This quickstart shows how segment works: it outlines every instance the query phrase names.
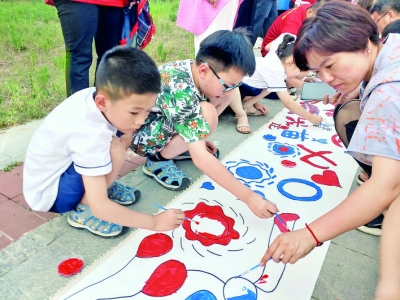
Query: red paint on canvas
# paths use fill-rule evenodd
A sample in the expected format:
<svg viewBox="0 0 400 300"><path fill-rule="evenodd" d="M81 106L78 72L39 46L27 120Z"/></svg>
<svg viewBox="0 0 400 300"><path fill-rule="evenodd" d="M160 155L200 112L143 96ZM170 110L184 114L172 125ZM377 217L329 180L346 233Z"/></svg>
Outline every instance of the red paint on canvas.
<svg viewBox="0 0 400 300"><path fill-rule="evenodd" d="M266 274L262 276L261 277L258 282L258 284L263 284L267 282L266 280L269 276Z"/></svg>
<svg viewBox="0 0 400 300"><path fill-rule="evenodd" d="M280 220L276 217L274 217L274 223L282 233L288 232L287 228L284 226L287 226L287 222L295 221L299 219L300 218L299 215L292 213L283 213L279 214L279 216L284 223L283 225Z"/></svg>
<svg viewBox="0 0 400 300"><path fill-rule="evenodd" d="M163 255L167 253L171 250L173 246L173 242L170 236L162 233L158 233L147 236L143 239L139 246L137 253L137 257L144 258L158 257Z"/></svg>
<svg viewBox="0 0 400 300"><path fill-rule="evenodd" d="M146 282L142 290L143 294L153 297L164 297L170 295L174 293L181 288L185 281L187 277L187 272L186 268L184 264L176 260L170 260L165 262L158 266Z"/></svg>
<svg viewBox="0 0 400 300"><path fill-rule="evenodd" d="M281 163L284 167L292 168L296 166L296 162L291 161L287 160L282 160Z"/></svg>
<svg viewBox="0 0 400 300"><path fill-rule="evenodd" d="M316 183L323 184L321 185L334 186L341 187L337 174L334 171L330 170L326 170L324 171L323 171L322 175L316 174L311 176L312 181L313 181Z"/></svg>
<svg viewBox="0 0 400 300"><path fill-rule="evenodd" d="M70 258L66 260L65 260L58 265L58 273L63 276L68 277L72 275L78 274L82 269L84 265L84 263L82 259L76 258Z"/></svg>
<svg viewBox="0 0 400 300"><path fill-rule="evenodd" d="M191 227L190 221L185 220L182 226L186 231L185 235L188 240L195 240L199 241L202 245L207 246L214 245L212 244L228 245L231 240L239 238L239 234L234 228L235 220L225 215L221 207L219 206L209 206L203 202L199 202L193 210L185 211L185 215L191 219L195 217L200 218L214 220L220 223L224 228L223 232L221 234L217 235L207 232L193 231Z"/></svg>

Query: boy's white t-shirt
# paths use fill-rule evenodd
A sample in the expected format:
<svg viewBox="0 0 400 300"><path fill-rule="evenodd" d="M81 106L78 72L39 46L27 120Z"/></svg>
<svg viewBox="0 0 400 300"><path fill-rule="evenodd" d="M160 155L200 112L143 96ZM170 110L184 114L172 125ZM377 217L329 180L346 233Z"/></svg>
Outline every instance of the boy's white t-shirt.
<svg viewBox="0 0 400 300"><path fill-rule="evenodd" d="M284 33L274 40L271 46L270 50L265 57L256 57L256 69L254 73L251 77L248 76L244 77L243 82L252 87L257 88L263 89L268 88L268 91L273 92L282 92L287 91L286 83L285 81L287 77L283 66L279 58L276 53L276 51L282 42L284 37L288 33Z"/></svg>
<svg viewBox="0 0 400 300"><path fill-rule="evenodd" d="M110 124L96 106L93 97L96 88L88 88L74 94L57 106L44 120L32 137L27 150L23 173L23 190L26 201L33 210L48 211L53 205L58 193L58 186L60 177L73 162L76 172L86 176L100 176L110 173L112 169L110 153L110 146L113 136L116 136L117 130L114 126Z"/></svg>

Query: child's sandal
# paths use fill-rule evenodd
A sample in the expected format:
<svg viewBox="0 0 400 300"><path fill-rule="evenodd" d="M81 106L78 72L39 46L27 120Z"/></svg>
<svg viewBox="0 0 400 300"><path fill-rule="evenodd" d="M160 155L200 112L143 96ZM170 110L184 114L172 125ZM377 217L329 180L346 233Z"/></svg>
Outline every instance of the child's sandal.
<svg viewBox="0 0 400 300"><path fill-rule="evenodd" d="M80 204L77 209L70 212L67 219L68 223L73 227L81 229L85 229L96 235L104 237L114 237L119 235L124 232L124 227L120 225L109 222L104 221L99 219L94 216L88 206L84 206Z"/></svg>
<svg viewBox="0 0 400 300"><path fill-rule="evenodd" d="M190 184L190 180L186 176L184 172L179 170L172 160L164 161L159 161L155 162L147 158L146 162L143 166L142 170L143 170L144 174L155 179L158 183L168 189L175 190L181 190L185 188Z"/></svg>
<svg viewBox="0 0 400 300"><path fill-rule="evenodd" d="M114 182L110 188L108 190L108 198L119 204L124 205L129 205L134 203L137 202L140 196L140 191L134 188L127 186L125 186L117 182Z"/></svg>

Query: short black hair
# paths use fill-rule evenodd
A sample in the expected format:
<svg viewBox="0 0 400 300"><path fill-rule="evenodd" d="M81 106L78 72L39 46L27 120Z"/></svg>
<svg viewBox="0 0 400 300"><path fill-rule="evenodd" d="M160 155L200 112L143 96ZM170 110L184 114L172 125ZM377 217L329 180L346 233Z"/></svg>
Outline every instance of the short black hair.
<svg viewBox="0 0 400 300"><path fill-rule="evenodd" d="M228 30L220 30L213 33L207 37L200 43L200 47L196 57L196 64L200 65L202 60L206 61L216 72L225 72L232 68L235 68L243 72L244 76L250 76L254 74L256 64L252 44L243 31L239 30L230 31Z"/></svg>
<svg viewBox="0 0 400 300"><path fill-rule="evenodd" d="M388 34L393 33L395 33L400 34L400 19L399 19L392 22L388 25L386 26L382 32L382 39L386 38Z"/></svg>
<svg viewBox="0 0 400 300"><path fill-rule="evenodd" d="M155 63L150 56L140 49L127 46L116 46L105 53L102 58L97 68L95 84L97 91L104 91L112 101L114 101L136 94L140 95L150 93L157 94L161 92L161 81L159 72Z"/></svg>
<svg viewBox="0 0 400 300"><path fill-rule="evenodd" d="M393 10L397 12L400 12L400 1L398 0L376 0L370 9L370 14L372 14L375 12L380 13L378 14L383 14L391 10Z"/></svg>

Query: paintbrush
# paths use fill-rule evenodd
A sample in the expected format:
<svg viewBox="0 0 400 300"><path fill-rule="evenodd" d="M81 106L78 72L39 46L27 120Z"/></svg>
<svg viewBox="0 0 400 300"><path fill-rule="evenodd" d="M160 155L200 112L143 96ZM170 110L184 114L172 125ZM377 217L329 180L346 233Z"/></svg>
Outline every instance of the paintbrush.
<svg viewBox="0 0 400 300"><path fill-rule="evenodd" d="M280 222L287 230L289 233L291 231L285 223L276 212L275 215Z"/></svg>
<svg viewBox="0 0 400 300"><path fill-rule="evenodd" d="M237 277L241 277L247 274L258 267L260 267L260 264L258 264L248 270L237 276ZM270 260L273 258L271 257L269 260Z"/></svg>
<svg viewBox="0 0 400 300"><path fill-rule="evenodd" d="M157 204L153 203L153 207L154 206L161 209L166 211L168 209L164 207ZM185 219L189 221L193 222L198 225L199 225L199 222L189 218L185 216Z"/></svg>
<svg viewBox="0 0 400 300"><path fill-rule="evenodd" d="M274 213L273 213L280 222L289 232L291 231L285 223L276 212ZM271 214L272 212L268 210ZM265 198L264 198L265 200L267 199Z"/></svg>

